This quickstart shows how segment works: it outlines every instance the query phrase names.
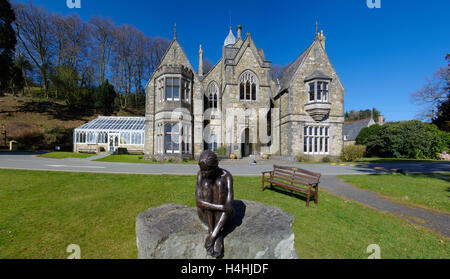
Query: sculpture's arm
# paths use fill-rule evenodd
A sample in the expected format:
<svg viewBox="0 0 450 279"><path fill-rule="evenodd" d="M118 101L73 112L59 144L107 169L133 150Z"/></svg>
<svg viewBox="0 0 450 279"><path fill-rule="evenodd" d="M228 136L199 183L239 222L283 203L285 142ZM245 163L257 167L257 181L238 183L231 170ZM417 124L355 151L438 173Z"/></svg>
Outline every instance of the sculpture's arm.
<svg viewBox="0 0 450 279"><path fill-rule="evenodd" d="M228 193L226 201L224 208L227 213L231 213L229 212L233 210L233 203L234 197L233 182L233 178L231 174L227 171L226 172L226 182L228 190Z"/></svg>
<svg viewBox="0 0 450 279"><path fill-rule="evenodd" d="M200 170L197 175L196 197L196 203L197 207L204 209L220 211L224 211L224 206L207 202L201 199L201 186L202 176Z"/></svg>
<svg viewBox="0 0 450 279"><path fill-rule="evenodd" d="M225 211L225 206L223 205L215 204L207 202L200 200L197 201L197 206L201 208L206 209L218 211Z"/></svg>

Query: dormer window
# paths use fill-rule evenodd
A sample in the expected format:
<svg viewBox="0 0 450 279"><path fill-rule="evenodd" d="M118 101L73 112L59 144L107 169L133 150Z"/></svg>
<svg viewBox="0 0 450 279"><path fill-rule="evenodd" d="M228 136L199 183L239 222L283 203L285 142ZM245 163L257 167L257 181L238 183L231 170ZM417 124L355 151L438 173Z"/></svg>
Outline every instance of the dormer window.
<svg viewBox="0 0 450 279"><path fill-rule="evenodd" d="M258 80L256 76L253 72L247 70L240 76L239 81L239 99L242 101L256 101L257 97Z"/></svg>
<svg viewBox="0 0 450 279"><path fill-rule="evenodd" d="M309 94L308 101L311 102L323 102L327 103L329 99L329 83L328 81L324 81L316 80L317 81L312 81L308 83Z"/></svg>
<svg viewBox="0 0 450 279"><path fill-rule="evenodd" d="M308 103L314 103L318 102L327 103L329 102L329 86L332 78L325 74L317 70L305 78L304 82L307 84L308 92Z"/></svg>

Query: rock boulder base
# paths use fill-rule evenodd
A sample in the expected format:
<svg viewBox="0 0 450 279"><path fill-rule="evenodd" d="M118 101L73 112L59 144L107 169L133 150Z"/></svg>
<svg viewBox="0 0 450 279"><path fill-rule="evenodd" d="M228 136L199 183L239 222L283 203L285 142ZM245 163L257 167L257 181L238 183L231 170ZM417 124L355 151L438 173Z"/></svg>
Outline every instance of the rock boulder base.
<svg viewBox="0 0 450 279"><path fill-rule="evenodd" d="M271 207L258 202L242 200L233 203L236 213L232 221L225 229L224 250L224 259L294 259L299 258L294 248L294 234L291 227L294 220L293 216L276 207ZM203 245L207 234L207 227L199 220L196 208L175 204L166 204L151 208L137 216L136 225L136 235L139 259L204 259L209 258Z"/></svg>

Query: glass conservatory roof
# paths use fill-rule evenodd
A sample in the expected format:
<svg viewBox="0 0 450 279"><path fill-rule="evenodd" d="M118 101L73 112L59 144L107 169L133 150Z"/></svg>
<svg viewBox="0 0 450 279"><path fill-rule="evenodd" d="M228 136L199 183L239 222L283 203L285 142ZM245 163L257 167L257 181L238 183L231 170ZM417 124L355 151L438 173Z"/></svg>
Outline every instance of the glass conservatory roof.
<svg viewBox="0 0 450 279"><path fill-rule="evenodd" d="M79 127L75 130L121 130L121 131L126 130L144 130L145 124L145 117L100 117Z"/></svg>

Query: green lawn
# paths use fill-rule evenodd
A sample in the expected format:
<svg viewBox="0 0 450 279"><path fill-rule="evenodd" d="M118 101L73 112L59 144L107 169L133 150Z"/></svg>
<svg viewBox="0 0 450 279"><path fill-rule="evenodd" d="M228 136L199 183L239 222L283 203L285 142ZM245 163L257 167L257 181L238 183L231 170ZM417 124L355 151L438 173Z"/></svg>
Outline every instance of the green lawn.
<svg viewBox="0 0 450 279"><path fill-rule="evenodd" d="M356 175L338 176L346 182L363 189L367 189L378 193L393 201L409 204L422 206L433 209L446 211L450 212L450 173L445 174L412 174L406 175L394 174Z"/></svg>
<svg viewBox="0 0 450 279"><path fill-rule="evenodd" d="M106 157L94 160L94 161L109 162L131 163L138 163L157 164L167 164L167 162L160 162L155 161L151 160L143 160L144 156L145 155L129 155L123 154L125 155L110 155ZM179 164L196 164L199 162L195 161L186 161ZM175 164L177 162L168 162L169 163L173 163Z"/></svg>
<svg viewBox="0 0 450 279"><path fill-rule="evenodd" d="M195 184L195 176L168 176L43 172L11 170L0 170L2 181L0 185L0 258L65 258L69 255L64 251L69 244L80 244L82 258L136 258L135 219L139 213L151 207L167 203L175 203L195 206L194 190ZM312 204L308 210L303 199L272 190L260 191L260 177L235 177L235 199L243 199L259 201L272 206L277 206L289 213L295 215L293 230L295 234L295 248L301 258L367 258L366 249L369 244L379 244L382 258L447 258L450 253L450 240L400 219L340 198L322 191L318 205Z"/></svg>
<svg viewBox="0 0 450 279"><path fill-rule="evenodd" d="M53 153L49 153L38 155L38 157L51 158L56 159L75 158L86 158L96 155L94 154L79 153L63 152L51 152Z"/></svg>

